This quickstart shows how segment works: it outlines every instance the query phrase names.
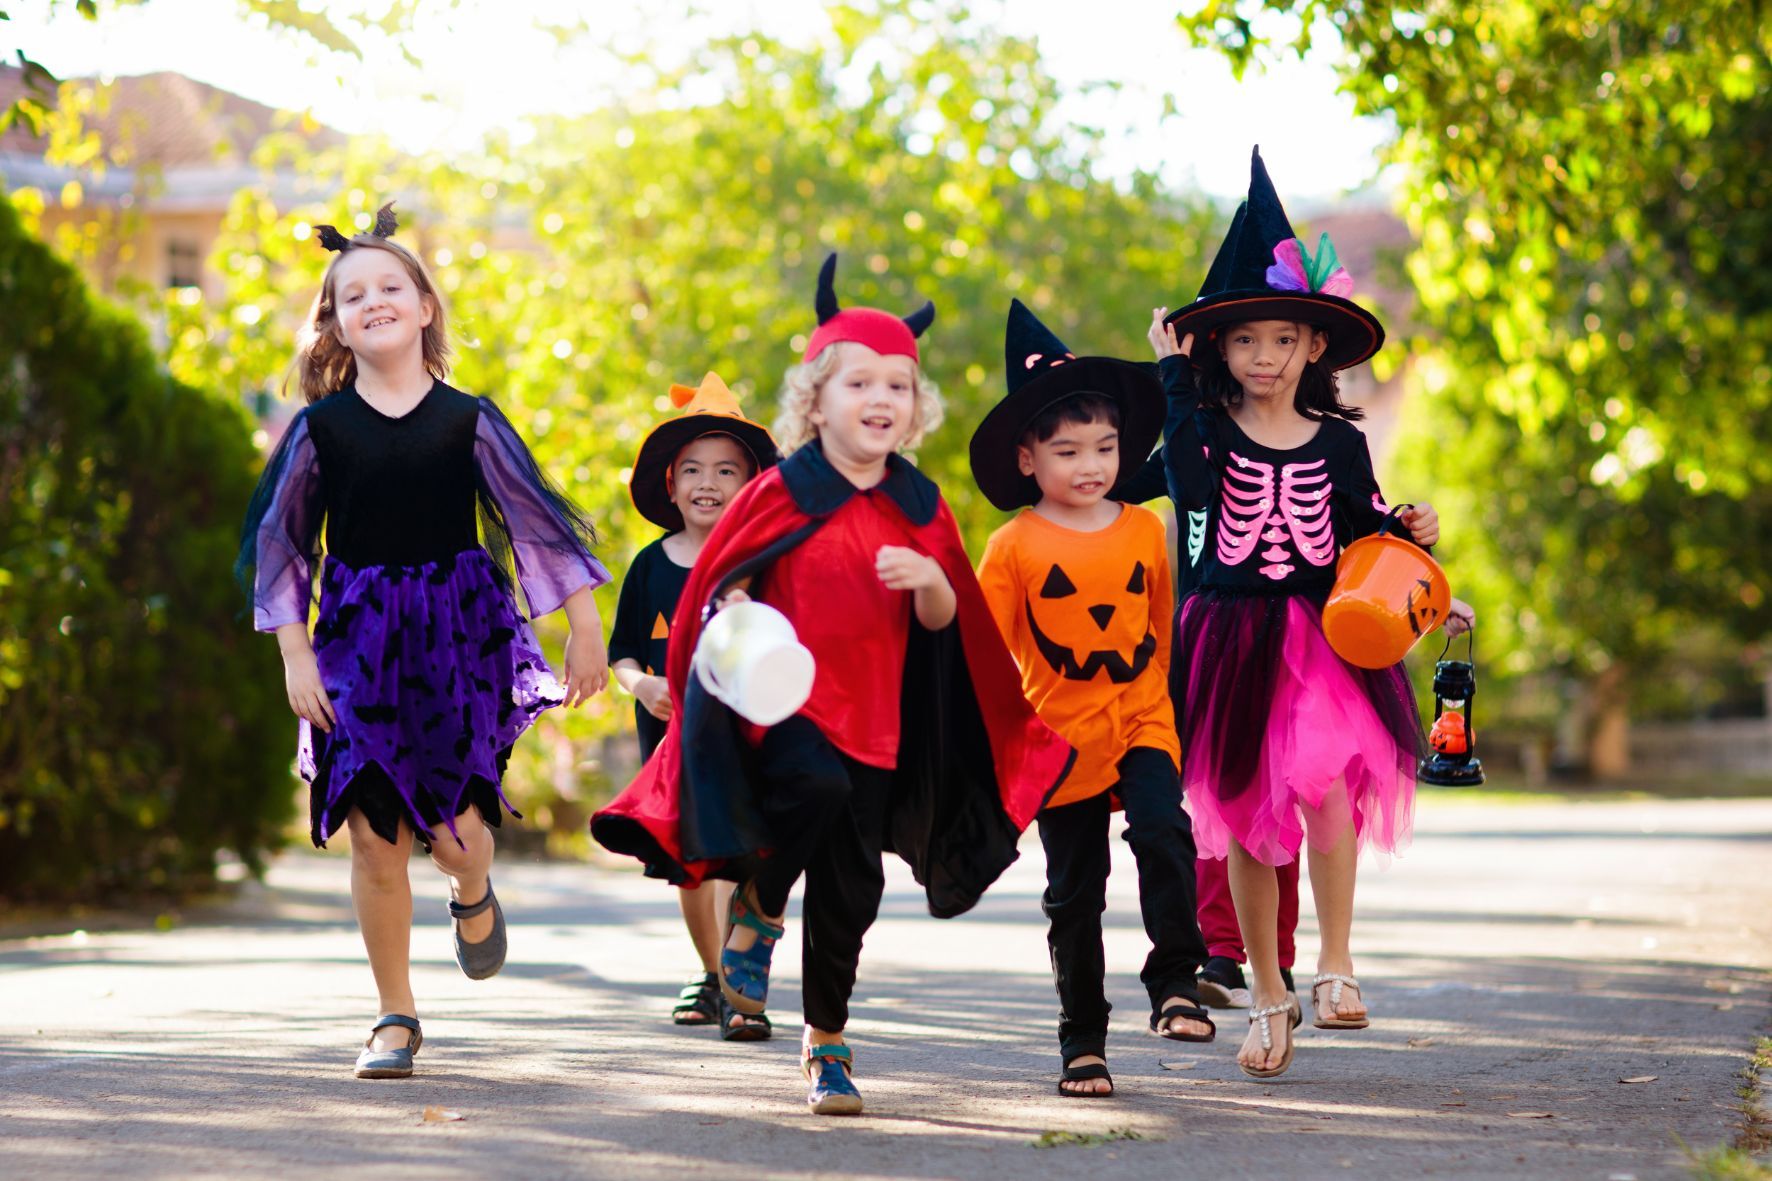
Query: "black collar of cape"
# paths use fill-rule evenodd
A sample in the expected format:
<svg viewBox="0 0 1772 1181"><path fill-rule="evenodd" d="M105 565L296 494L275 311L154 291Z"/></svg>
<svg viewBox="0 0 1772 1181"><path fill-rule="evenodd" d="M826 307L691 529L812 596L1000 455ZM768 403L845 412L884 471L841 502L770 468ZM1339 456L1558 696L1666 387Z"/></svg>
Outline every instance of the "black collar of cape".
<svg viewBox="0 0 1772 1181"><path fill-rule="evenodd" d="M809 517L823 518L834 514L861 490L835 469L823 452L822 443L816 439L797 450L779 465L783 483L799 511ZM924 527L933 520L941 497L937 485L902 456L895 453L887 457L885 478L873 489L889 497L914 527Z"/></svg>

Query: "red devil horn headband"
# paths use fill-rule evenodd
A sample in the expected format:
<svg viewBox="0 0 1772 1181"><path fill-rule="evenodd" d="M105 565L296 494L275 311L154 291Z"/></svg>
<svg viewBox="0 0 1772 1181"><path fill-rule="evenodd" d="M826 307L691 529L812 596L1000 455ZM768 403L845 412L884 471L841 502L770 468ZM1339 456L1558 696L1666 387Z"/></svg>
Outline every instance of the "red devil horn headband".
<svg viewBox="0 0 1772 1181"><path fill-rule="evenodd" d="M831 253L824 261L820 269L815 299L815 307L819 328L813 333L803 357L809 361L832 344L846 342L862 344L883 355L905 355L918 360L917 340L933 321L935 313L933 302L928 302L906 317L900 318L878 309L861 307L846 309L840 307L834 288L837 254Z"/></svg>
<svg viewBox="0 0 1772 1181"><path fill-rule="evenodd" d="M343 252L351 247L352 241L331 224L321 224L314 227L318 243L328 251ZM377 212L373 226L370 232L373 236L384 239L391 238L398 228L398 220L393 208L395 201L390 201L382 206Z"/></svg>

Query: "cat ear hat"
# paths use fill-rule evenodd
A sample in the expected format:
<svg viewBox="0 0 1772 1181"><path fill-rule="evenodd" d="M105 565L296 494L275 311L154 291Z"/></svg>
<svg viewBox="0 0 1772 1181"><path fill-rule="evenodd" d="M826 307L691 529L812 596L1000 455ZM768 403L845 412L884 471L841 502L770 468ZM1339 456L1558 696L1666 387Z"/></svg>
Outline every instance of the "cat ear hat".
<svg viewBox="0 0 1772 1181"><path fill-rule="evenodd" d="M753 476L774 465L779 458L774 438L764 426L745 417L734 394L716 373L708 372L698 388L674 384L670 388L670 399L684 412L657 425L641 444L628 486L634 505L646 519L674 533L686 527L680 510L673 501L669 489L669 473L682 449L703 435L720 434L735 438L753 459Z"/></svg>
<svg viewBox="0 0 1772 1181"><path fill-rule="evenodd" d="M1196 336L1196 349L1213 341L1218 331L1231 324L1263 320L1283 320L1318 326L1326 330L1329 339L1322 361L1332 372L1365 362L1379 350L1385 333L1375 314L1351 300L1353 281L1324 233L1315 254L1297 237L1285 213L1257 148L1252 155L1248 199L1240 206L1195 301L1170 313L1164 321L1174 327L1178 342L1190 332Z"/></svg>
<svg viewBox="0 0 1772 1181"><path fill-rule="evenodd" d="M1110 497L1137 473L1158 442L1167 406L1154 367L1102 356L1076 357L1021 301L1012 298L1005 331L1006 395L981 421L970 442L970 461L976 483L993 505L1005 512L1035 504L1041 494L1035 478L1020 471L1017 448L1030 423L1048 408L1075 394L1096 392L1116 402L1120 408L1119 473Z"/></svg>

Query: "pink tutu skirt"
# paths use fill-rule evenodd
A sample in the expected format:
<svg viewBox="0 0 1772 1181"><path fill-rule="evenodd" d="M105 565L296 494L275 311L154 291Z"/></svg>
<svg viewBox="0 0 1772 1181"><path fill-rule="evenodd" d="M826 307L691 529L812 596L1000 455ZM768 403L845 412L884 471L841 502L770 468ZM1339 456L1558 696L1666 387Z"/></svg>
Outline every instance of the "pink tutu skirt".
<svg viewBox="0 0 1772 1181"><path fill-rule="evenodd" d="M1224 858L1232 840L1265 864L1278 865L1296 861L1307 831L1304 812L1313 813L1308 831L1314 847L1329 848L1351 822L1360 847L1392 854L1407 846L1411 831L1415 776L1421 745L1421 721L1403 666L1364 671L1336 655L1322 631L1320 604L1303 595L1267 596L1227 593L1204 587L1187 600L1178 616L1171 680L1183 753L1182 787L1201 857Z"/></svg>

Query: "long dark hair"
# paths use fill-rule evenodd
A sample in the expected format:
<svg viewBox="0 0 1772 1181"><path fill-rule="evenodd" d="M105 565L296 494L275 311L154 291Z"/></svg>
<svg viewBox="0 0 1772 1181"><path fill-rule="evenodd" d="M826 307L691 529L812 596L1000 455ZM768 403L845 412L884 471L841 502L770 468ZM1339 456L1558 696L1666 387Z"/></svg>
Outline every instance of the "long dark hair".
<svg viewBox="0 0 1772 1181"><path fill-rule="evenodd" d="M1313 421L1334 417L1358 422L1366 416L1361 408L1347 405L1341 400L1337 374L1318 360L1306 362L1295 391L1294 408L1300 416ZM1196 385L1200 392L1202 405L1209 408L1228 409L1239 404L1244 396L1244 390L1231 374L1217 343L1220 336L1238 326L1233 324L1220 328L1193 352ZM1327 336L1325 329L1317 325L1307 325L1314 334Z"/></svg>

